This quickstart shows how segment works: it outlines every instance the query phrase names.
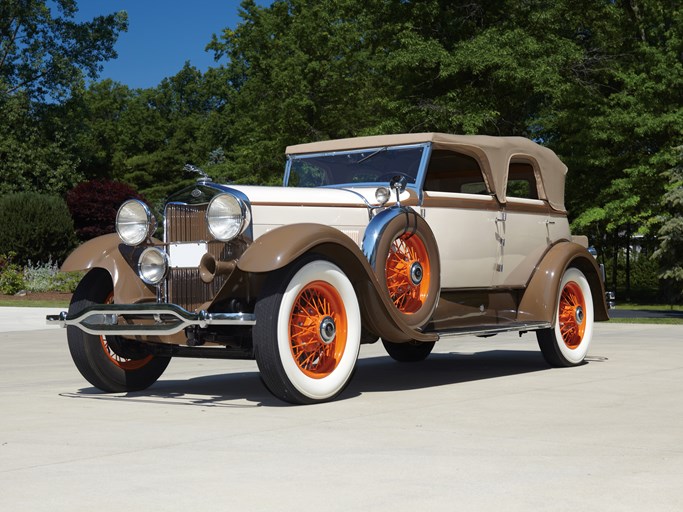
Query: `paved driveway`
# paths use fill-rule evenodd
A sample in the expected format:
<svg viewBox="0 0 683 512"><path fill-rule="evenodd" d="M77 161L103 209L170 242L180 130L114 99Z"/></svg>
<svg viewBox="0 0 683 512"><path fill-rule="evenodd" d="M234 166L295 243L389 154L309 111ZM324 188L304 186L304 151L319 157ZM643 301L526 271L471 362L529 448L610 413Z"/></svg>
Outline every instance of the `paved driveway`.
<svg viewBox="0 0 683 512"><path fill-rule="evenodd" d="M570 369L550 369L543 363L531 334L519 339L516 334L444 342L425 363L403 365L392 362L377 345L365 347L353 383L336 403L294 408L272 398L261 385L254 362L175 359L160 381L146 392L107 395L97 392L82 379L70 361L63 330L32 323L45 311L25 313L24 331L8 330L12 308L0 308L0 401L0 511L82 511L158 510L315 511L434 511L517 510L568 511L683 510L683 326L598 325L587 365Z"/></svg>

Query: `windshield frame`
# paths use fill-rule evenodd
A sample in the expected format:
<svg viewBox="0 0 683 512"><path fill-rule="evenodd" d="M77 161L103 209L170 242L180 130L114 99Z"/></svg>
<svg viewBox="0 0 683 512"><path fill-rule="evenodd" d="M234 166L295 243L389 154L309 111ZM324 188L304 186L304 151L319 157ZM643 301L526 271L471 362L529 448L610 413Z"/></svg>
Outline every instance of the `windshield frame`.
<svg viewBox="0 0 683 512"><path fill-rule="evenodd" d="M292 165L295 160L302 160L306 159L349 154L366 153L378 153L385 150L390 151L404 149L423 148L414 183L409 183L406 187L416 191L421 205L422 201L422 185L431 153L432 142L419 143L387 146L381 146L335 151L298 154L290 154L286 155L287 159L283 181L283 186L288 188ZM305 187L308 188L339 188L343 189L365 187L387 186L388 182L362 182L360 183L350 183L323 185L316 187Z"/></svg>

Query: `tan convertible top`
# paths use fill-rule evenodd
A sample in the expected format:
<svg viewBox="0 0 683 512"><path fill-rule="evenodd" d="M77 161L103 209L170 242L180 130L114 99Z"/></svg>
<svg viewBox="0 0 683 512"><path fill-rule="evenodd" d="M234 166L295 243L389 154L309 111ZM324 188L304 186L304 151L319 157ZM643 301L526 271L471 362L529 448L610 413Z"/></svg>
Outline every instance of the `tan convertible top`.
<svg viewBox="0 0 683 512"><path fill-rule="evenodd" d="M507 181L507 173L510 162L524 161L532 164L537 177L542 185L538 197L548 201L552 208L559 211L565 211L564 200L564 187L567 168L551 150L523 137L500 137L477 135L454 135L439 133L414 133L363 137L316 142L296 145L287 147L286 152L289 155L391 146L431 142L433 148L461 152L477 159L483 171L490 188L500 202L505 203L505 192Z"/></svg>

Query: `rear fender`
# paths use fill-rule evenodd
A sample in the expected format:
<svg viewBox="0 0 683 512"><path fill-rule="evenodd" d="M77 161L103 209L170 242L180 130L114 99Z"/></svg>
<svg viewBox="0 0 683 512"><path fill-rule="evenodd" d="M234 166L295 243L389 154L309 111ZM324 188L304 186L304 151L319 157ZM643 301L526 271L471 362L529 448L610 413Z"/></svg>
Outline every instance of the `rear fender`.
<svg viewBox="0 0 683 512"><path fill-rule="evenodd" d="M239 270L248 273L265 273L280 269L308 253L315 253L334 263L341 268L353 284L362 305L363 326L379 337L383 337L397 342L414 340L421 341L436 341L436 335L426 335L412 328L401 319L389 298L382 290L373 270L364 254L352 239L337 229L324 225L309 223L303 223L278 227L259 237L245 252L237 263Z"/></svg>
<svg viewBox="0 0 683 512"><path fill-rule="evenodd" d="M129 304L157 299L155 289L147 285L138 277L136 269L139 254L144 247L137 248L125 246L116 233L101 236L87 241L72 252L67 258L61 268L62 271L85 271L95 268L102 268L109 273L112 279L114 290L114 303ZM160 241L153 239L154 243L161 243Z"/></svg>
<svg viewBox="0 0 683 512"><path fill-rule="evenodd" d="M563 275L567 268L574 267L580 270L586 277L590 286L594 309L594 317L596 321L605 321L609 319L605 297L604 284L601 277L601 273L594 257L582 246L573 242L560 242L552 247L545 255L537 267L526 288L518 309L518 321L541 321L553 323L558 306L559 287Z"/></svg>

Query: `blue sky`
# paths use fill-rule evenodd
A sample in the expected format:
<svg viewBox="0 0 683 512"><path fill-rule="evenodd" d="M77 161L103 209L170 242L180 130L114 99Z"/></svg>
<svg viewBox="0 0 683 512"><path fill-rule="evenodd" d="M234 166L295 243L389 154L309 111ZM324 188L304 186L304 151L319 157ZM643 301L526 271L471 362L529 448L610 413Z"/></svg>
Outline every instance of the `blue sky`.
<svg viewBox="0 0 683 512"><path fill-rule="evenodd" d="M134 88L147 88L157 86L162 79L176 74L188 59L193 66L203 71L215 64L212 53L204 50L214 33L219 35L225 27L234 28L241 19L238 14L240 0L77 0L79 11L76 17L78 21L89 20L98 15L104 15L123 10L128 11L129 31L121 34L115 47L119 58L105 63L100 79L109 78ZM258 2L262 5L267 2Z"/></svg>

